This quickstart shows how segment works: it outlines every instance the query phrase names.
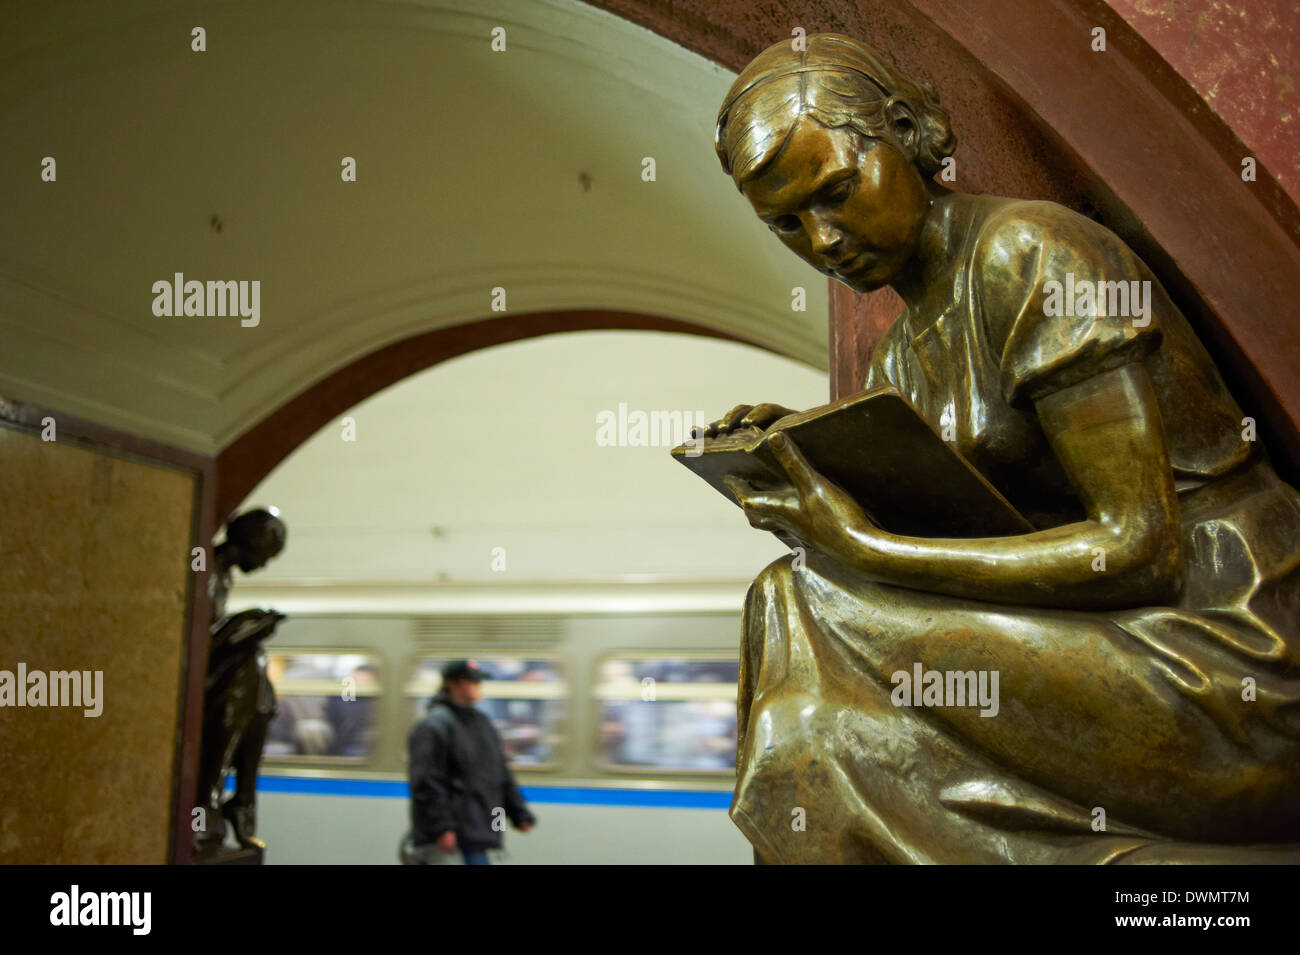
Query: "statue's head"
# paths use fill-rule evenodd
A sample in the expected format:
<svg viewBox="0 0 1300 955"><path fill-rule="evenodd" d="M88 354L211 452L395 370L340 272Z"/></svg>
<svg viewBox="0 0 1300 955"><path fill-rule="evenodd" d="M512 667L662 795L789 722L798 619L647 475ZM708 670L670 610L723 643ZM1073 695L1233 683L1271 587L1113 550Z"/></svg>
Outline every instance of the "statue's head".
<svg viewBox="0 0 1300 955"><path fill-rule="evenodd" d="M245 574L259 569L283 551L287 537L287 528L274 508L258 508L244 512L228 522L225 541L236 549L237 564Z"/></svg>
<svg viewBox="0 0 1300 955"><path fill-rule="evenodd" d="M782 41L759 54L735 80L719 112L714 147L722 164L763 221L795 253L821 271L862 292L893 282L913 255L932 197L926 184L956 147L948 117L931 88L912 83L863 43L838 34L819 34L805 37L797 50L793 41Z"/></svg>

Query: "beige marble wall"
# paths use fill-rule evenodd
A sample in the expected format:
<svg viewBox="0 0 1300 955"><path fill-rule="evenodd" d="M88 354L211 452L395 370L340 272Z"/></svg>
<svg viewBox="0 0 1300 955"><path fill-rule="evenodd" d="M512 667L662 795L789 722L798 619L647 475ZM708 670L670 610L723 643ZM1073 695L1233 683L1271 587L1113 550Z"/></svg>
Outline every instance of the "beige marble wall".
<svg viewBox="0 0 1300 955"><path fill-rule="evenodd" d="M30 670L103 670L102 716L88 719L80 708L0 706L0 863L160 863L167 862L177 728L196 475L63 442L44 442L39 435L0 426L0 670L15 672L20 661Z"/></svg>

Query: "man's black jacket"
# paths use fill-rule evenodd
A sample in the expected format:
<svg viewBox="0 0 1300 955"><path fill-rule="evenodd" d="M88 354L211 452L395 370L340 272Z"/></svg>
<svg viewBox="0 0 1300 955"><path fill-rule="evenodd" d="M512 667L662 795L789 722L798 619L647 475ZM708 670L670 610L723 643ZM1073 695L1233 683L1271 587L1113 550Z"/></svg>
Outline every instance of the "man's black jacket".
<svg viewBox="0 0 1300 955"><path fill-rule="evenodd" d="M459 849L471 851L501 848L505 817L517 826L534 821L507 766L496 730L487 716L474 707L459 706L442 694L433 699L425 718L412 729L409 738L412 830L416 846L431 843L448 830L455 831Z"/></svg>

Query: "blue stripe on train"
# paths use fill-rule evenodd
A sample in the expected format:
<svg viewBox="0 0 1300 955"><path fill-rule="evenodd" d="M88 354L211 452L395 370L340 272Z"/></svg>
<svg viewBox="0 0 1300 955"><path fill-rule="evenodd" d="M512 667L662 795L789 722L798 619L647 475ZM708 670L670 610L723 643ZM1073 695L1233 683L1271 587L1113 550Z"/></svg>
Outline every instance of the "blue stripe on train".
<svg viewBox="0 0 1300 955"><path fill-rule="evenodd" d="M645 807L718 809L729 809L732 792L676 790L611 789L574 787L525 786L522 791L527 801L538 804L594 805ZM383 798L410 799L407 781L395 780L270 776L259 776L258 785L259 792Z"/></svg>

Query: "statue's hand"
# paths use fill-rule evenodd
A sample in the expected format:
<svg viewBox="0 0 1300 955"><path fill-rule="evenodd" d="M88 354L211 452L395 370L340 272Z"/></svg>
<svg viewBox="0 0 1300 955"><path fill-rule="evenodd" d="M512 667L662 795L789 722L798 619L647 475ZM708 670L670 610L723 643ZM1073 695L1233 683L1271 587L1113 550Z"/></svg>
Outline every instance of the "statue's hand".
<svg viewBox="0 0 1300 955"><path fill-rule="evenodd" d="M791 409L772 403L762 403L757 405L737 405L722 418L708 425L698 437L711 438L722 436L734 431L750 428L764 430L776 421L785 416L794 413Z"/></svg>
<svg viewBox="0 0 1300 955"><path fill-rule="evenodd" d="M759 488L736 476L729 476L725 480L753 527L770 531L786 531L810 547L832 556L841 556L857 542L852 532L861 532L874 526L858 504L845 492L812 468L793 440L783 433L770 438L770 446L791 484L768 489Z"/></svg>

